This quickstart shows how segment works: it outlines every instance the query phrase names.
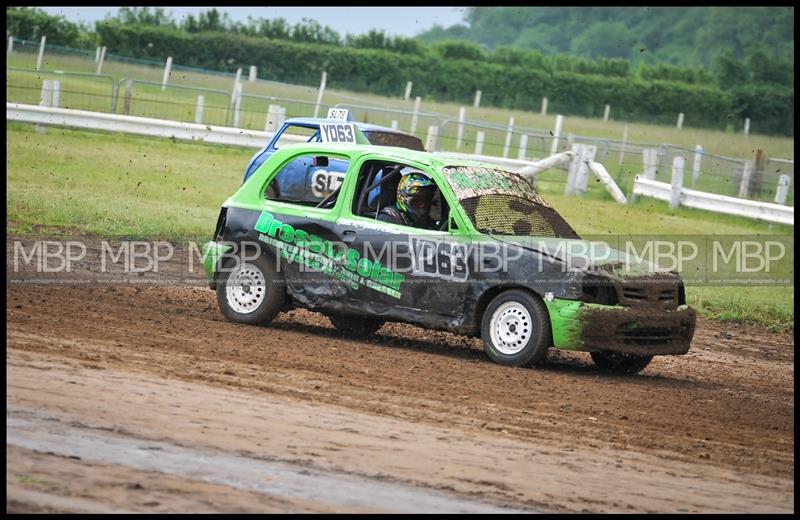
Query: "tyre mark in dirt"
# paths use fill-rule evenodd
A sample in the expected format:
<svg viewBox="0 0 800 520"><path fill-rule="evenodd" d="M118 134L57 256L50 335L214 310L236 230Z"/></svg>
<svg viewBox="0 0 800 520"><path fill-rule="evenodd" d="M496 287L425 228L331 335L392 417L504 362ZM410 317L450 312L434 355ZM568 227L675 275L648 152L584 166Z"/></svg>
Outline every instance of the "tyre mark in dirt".
<svg viewBox="0 0 800 520"><path fill-rule="evenodd" d="M56 353L99 366L116 366L220 385L227 385L345 406L381 414L492 431L524 438L559 437L590 445L651 450L663 457L738 468L765 475L787 477L793 474L793 342L792 337L760 334L760 349L741 356L734 340L719 349L713 326L703 321L689 356L657 358L639 377L611 377L599 374L586 354L556 352L541 369L515 369L490 363L476 340L399 324L387 324L370 342L345 338L331 328L326 318L303 310L281 315L269 329L227 323L217 309L214 293L201 287L149 286L113 286L71 287L20 285L7 289L10 348ZM763 358L758 352L776 352Z"/></svg>

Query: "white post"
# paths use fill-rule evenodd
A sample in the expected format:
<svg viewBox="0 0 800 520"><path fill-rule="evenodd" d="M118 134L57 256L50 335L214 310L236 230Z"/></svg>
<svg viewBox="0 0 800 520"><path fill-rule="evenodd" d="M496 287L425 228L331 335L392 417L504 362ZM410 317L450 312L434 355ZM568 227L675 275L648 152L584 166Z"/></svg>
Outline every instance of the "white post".
<svg viewBox="0 0 800 520"><path fill-rule="evenodd" d="M326 86L327 78L327 72L323 71L321 76L321 80L317 98L315 106L314 115L315 118L318 117L319 109L320 105L322 102L323 97Z"/></svg>
<svg viewBox="0 0 800 520"><path fill-rule="evenodd" d="M425 151L434 151L436 148L438 132L439 129L438 126L429 126L426 140Z"/></svg>
<svg viewBox="0 0 800 520"><path fill-rule="evenodd" d="M627 122L624 126L622 144L619 157L619 161L620 167L623 165L623 161L624 157L626 142L627 144L628 134L629 128Z"/></svg>
<svg viewBox="0 0 800 520"><path fill-rule="evenodd" d="M477 108L480 106L481 96L481 90L476 90L474 100L474 107Z"/></svg>
<svg viewBox="0 0 800 520"><path fill-rule="evenodd" d="M627 200L623 193L602 164L592 161L587 164L591 170L617 203L623 204L627 203Z"/></svg>
<svg viewBox="0 0 800 520"><path fill-rule="evenodd" d="M658 164L658 149L653 148L643 149L643 173L645 179L656 180L656 172Z"/></svg>
<svg viewBox="0 0 800 520"><path fill-rule="evenodd" d="M257 67L252 65L251 64L249 71L249 81L251 82L255 82L257 78Z"/></svg>
<svg viewBox="0 0 800 520"><path fill-rule="evenodd" d="M545 115L547 114L548 102L548 98L543 96L542 100L541 111L541 115Z"/></svg>
<svg viewBox="0 0 800 520"><path fill-rule="evenodd" d="M584 145L583 147L582 156L577 171L575 183L574 187L576 192L579 194L584 194L587 190L589 175L589 163L594 162L597 150L597 146L593 145Z"/></svg>
<svg viewBox="0 0 800 520"><path fill-rule="evenodd" d="M96 49L95 58L95 62L96 64L99 60L100 52L101 48L99 45Z"/></svg>
<svg viewBox="0 0 800 520"><path fill-rule="evenodd" d="M698 144L695 148L692 176L692 186L698 181L701 170L701 164L703 152L703 147Z"/></svg>
<svg viewBox="0 0 800 520"><path fill-rule="evenodd" d="M52 106L53 94L53 80L44 80L42 86L42 92L41 90L39 105L46 107ZM44 125L37 124L35 127L35 131L38 133L44 133L46 129Z"/></svg>
<svg viewBox="0 0 800 520"><path fill-rule="evenodd" d="M37 70L41 70L46 41L46 36L42 36L37 60L36 69Z"/></svg>
<svg viewBox="0 0 800 520"><path fill-rule="evenodd" d="M266 119L265 131L270 132L275 132L279 127L277 124L278 117L280 106L278 105L270 104L268 108L267 121Z"/></svg>
<svg viewBox="0 0 800 520"><path fill-rule="evenodd" d="M456 145L456 149L460 149L462 145L463 133L463 123L465 119L465 107L461 106L459 110L458 122L457 131Z"/></svg>
<svg viewBox="0 0 800 520"><path fill-rule="evenodd" d="M243 85L241 83L237 83L235 91L235 96L234 115L233 126L237 129L240 125L240 113L242 94Z"/></svg>
<svg viewBox="0 0 800 520"><path fill-rule="evenodd" d="M481 155L482 153L485 136L485 133L482 131L478 131L476 135L476 140L475 155Z"/></svg>
<svg viewBox="0 0 800 520"><path fill-rule="evenodd" d="M749 135L750 125L750 118L746 118L745 120L744 129L744 135Z"/></svg>
<svg viewBox="0 0 800 520"><path fill-rule="evenodd" d="M398 129L398 121L396 120L391 120L391 128L394 129Z"/></svg>
<svg viewBox="0 0 800 520"><path fill-rule="evenodd" d="M503 158L507 158L509 153L510 145L513 133L514 120L513 116L509 118L508 128L504 145L503 152Z"/></svg>
<svg viewBox="0 0 800 520"><path fill-rule="evenodd" d="M7 53L11 53L13 50L14 37L13 36L9 36L8 48Z"/></svg>
<svg viewBox="0 0 800 520"><path fill-rule="evenodd" d="M50 106L53 107L60 107L60 80L52 80L52 92Z"/></svg>
<svg viewBox="0 0 800 520"><path fill-rule="evenodd" d="M421 97L417 96L415 99L414 108L411 123L410 133L415 134L421 102Z"/></svg>
<svg viewBox="0 0 800 520"><path fill-rule="evenodd" d="M671 208L675 208L679 206L683 183L683 177L685 162L685 157L676 156L673 160L672 173L672 182L669 206Z"/></svg>
<svg viewBox="0 0 800 520"><path fill-rule="evenodd" d="M575 191L575 186L578 175L578 171L582 160L584 151L583 152L584 144L577 143L572 146L572 159L568 166L567 177L567 181L565 191L565 195L573 195Z"/></svg>
<svg viewBox="0 0 800 520"><path fill-rule="evenodd" d="M556 118L555 127L553 135L553 140L551 148L551 156L557 153L558 147L558 143L562 128L564 119L563 115L557 115Z"/></svg>
<svg viewBox="0 0 800 520"><path fill-rule="evenodd" d="M608 122L610 113L610 105L606 103L605 107L603 120L605 121L603 122Z"/></svg>
<svg viewBox="0 0 800 520"><path fill-rule="evenodd" d="M100 56L98 61L98 65L96 70L96 74L99 75L101 72L106 52L106 45L101 48Z"/></svg>
<svg viewBox="0 0 800 520"><path fill-rule="evenodd" d="M195 123L200 124L202 123L203 116L204 102L204 95L198 95L197 99L195 119Z"/></svg>
<svg viewBox="0 0 800 520"><path fill-rule="evenodd" d="M410 99L413 83L412 81L408 81L406 85L405 92L403 99L406 100Z"/></svg>
<svg viewBox="0 0 800 520"><path fill-rule="evenodd" d="M779 179L777 190L776 189L775 203L785 205L788 194L790 182L790 176L786 174L782 174Z"/></svg>
<svg viewBox="0 0 800 520"><path fill-rule="evenodd" d="M678 130L682 129L684 118L684 113L679 113L676 127L677 127Z"/></svg>
<svg viewBox="0 0 800 520"><path fill-rule="evenodd" d="M162 82L162 92L166 89L171 70L173 60L172 56L168 56L165 66Z"/></svg>
<svg viewBox="0 0 800 520"><path fill-rule="evenodd" d="M525 160L526 154L526 150L528 138L528 134L522 134L520 137L520 142L518 154L518 160Z"/></svg>
<svg viewBox="0 0 800 520"><path fill-rule="evenodd" d="M744 164L743 172L738 194L739 198L747 198L749 190L750 179L752 174L754 164L752 160L747 160Z"/></svg>

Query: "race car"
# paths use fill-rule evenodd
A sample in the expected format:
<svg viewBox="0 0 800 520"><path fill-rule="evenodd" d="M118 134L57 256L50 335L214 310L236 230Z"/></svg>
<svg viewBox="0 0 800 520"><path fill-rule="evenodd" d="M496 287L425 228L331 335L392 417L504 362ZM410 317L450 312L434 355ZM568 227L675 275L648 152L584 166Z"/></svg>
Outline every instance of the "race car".
<svg viewBox="0 0 800 520"><path fill-rule="evenodd" d="M685 354L689 349L696 322L695 311L687 306L682 280L675 272L661 272L646 262L635 262L606 244L583 240L523 177L485 163L398 148L351 144L307 143L279 149L223 204L212 240L203 247L203 265L223 315L233 322L267 325L279 312L300 307L327 315L336 328L365 338L375 334L385 322L400 322L481 338L488 357L500 364L518 366L532 365L544 360L548 348L587 351L602 370L635 373L644 369L655 355ZM377 220L387 206L397 205L398 182L411 170L436 186L426 228ZM269 189L291 163L300 160L315 166L301 198L287 198ZM337 160L346 169L341 183L330 183L326 167Z"/></svg>
<svg viewBox="0 0 800 520"><path fill-rule="evenodd" d="M245 169L243 183L255 172L258 167L280 147L306 137L306 142L322 142L325 136L320 133L320 127L344 121L353 122L355 143L403 147L420 151L425 150L422 141L415 136L390 128L351 120L349 109L333 109L329 110L328 118L291 118L286 120L267 145L252 156ZM311 164L298 161L284 171L281 178L270 187L276 195L283 194L289 197L299 197L303 188L307 183L307 178ZM328 166L328 171L344 174L343 164L334 161Z"/></svg>

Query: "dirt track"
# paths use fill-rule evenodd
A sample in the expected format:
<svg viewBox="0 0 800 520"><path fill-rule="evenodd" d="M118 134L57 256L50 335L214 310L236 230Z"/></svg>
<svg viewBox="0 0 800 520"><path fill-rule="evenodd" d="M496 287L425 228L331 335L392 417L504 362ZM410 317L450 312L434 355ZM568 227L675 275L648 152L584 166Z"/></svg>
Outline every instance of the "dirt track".
<svg viewBox="0 0 800 520"><path fill-rule="evenodd" d="M517 369L493 365L482 351L480 341L398 324L388 324L369 341L341 336L323 316L300 310L281 315L268 329L227 323L218 309L213 291L199 286L111 284L63 285L12 282L7 290L7 416L20 421L35 413L68 431L105 432L121 442L123 437L260 460L285 461L306 468L437 492L470 503L543 511L683 511L792 512L794 497L794 337L701 321L687 356L659 357L639 376L611 377L598 372L587 354L551 352L543 368ZM7 444L8 511L104 510L181 511L296 511L397 510L389 504L342 505L307 496L253 491L190 475L177 475L24 446Z"/></svg>

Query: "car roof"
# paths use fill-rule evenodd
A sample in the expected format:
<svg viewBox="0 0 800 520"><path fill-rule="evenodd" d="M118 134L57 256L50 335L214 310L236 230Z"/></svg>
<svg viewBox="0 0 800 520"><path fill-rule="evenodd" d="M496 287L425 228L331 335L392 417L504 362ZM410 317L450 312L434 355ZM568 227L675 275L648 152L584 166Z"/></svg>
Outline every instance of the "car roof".
<svg viewBox="0 0 800 520"><path fill-rule="evenodd" d="M294 149L299 146L305 147L309 153L322 152L356 153L356 155L377 154L388 160L394 160L401 162L413 161L422 163L432 168L439 169L451 166L457 166L478 167L503 170L492 164L477 160L449 156L432 152L420 151L399 147L364 144L318 143L302 143L291 145Z"/></svg>
<svg viewBox="0 0 800 520"><path fill-rule="evenodd" d="M342 119L315 118L309 117L297 117L284 120L284 124L297 124L307 126L318 126L322 123L341 123ZM410 135L400 130L364 122L352 121L346 121L346 123L353 124L362 131L380 131L399 134Z"/></svg>

